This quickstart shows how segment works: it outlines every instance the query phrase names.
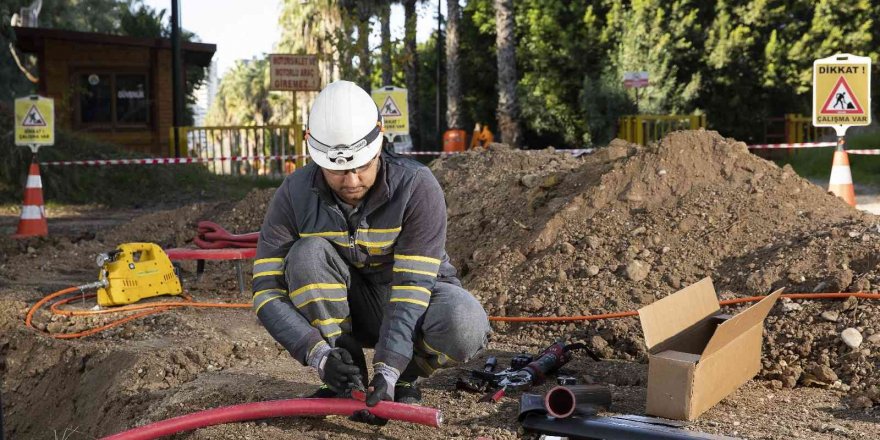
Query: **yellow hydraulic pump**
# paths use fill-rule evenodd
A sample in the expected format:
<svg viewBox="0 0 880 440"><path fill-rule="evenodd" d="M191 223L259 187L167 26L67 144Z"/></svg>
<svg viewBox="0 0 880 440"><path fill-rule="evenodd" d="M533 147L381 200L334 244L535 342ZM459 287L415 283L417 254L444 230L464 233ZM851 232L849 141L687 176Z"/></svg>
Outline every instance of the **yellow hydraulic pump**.
<svg viewBox="0 0 880 440"><path fill-rule="evenodd" d="M153 243L125 243L120 245L113 251L100 254L96 262L100 268L99 279L104 283L104 287L98 289L97 301L100 306L115 306L133 303L145 298L163 295L180 295L182 291L180 280L176 274L169 258L159 246Z"/></svg>

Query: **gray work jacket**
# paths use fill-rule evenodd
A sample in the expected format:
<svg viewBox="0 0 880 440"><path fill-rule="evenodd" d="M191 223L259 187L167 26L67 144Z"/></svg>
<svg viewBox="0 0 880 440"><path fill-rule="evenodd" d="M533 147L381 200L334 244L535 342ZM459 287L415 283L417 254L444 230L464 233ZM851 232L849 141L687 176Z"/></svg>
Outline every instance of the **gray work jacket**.
<svg viewBox="0 0 880 440"><path fill-rule="evenodd" d="M349 221L337 205L319 167L313 162L288 176L277 190L269 206L261 229L254 268L254 306L261 321L273 337L305 366L310 350L322 341L320 332L303 319L295 319L296 311L283 272L283 259L294 242L302 237L318 236L329 240L350 266L370 282L390 284L390 297L384 307L384 314L374 357L374 364L383 363L402 372L412 357L416 321L424 314L429 304L431 292L438 278L455 278L456 270L450 263L445 248L447 221L444 194L436 179L427 167L413 160L383 153L377 178L367 195L359 212Z"/></svg>

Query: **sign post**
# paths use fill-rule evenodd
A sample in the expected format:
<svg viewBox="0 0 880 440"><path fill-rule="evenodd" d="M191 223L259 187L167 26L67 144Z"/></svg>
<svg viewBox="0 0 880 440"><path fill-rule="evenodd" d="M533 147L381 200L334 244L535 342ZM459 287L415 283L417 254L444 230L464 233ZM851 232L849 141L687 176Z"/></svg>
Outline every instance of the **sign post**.
<svg viewBox="0 0 880 440"><path fill-rule="evenodd" d="M28 146L32 153L32 158L25 187L21 214L16 233L11 237L16 238L24 238L48 235L48 226L45 212L41 178L39 172L37 154L40 146L53 145L55 136L54 128L55 124L54 105L53 99L34 95L15 99L15 115L14 128L15 146Z"/></svg>
<svg viewBox="0 0 880 440"><path fill-rule="evenodd" d="M871 124L870 110L871 106L870 86L871 59L867 57L856 56L848 54L838 54L827 58L815 60L813 66L813 125L817 127L833 127L839 139L844 137L847 129L851 126L866 126Z"/></svg>
<svg viewBox="0 0 880 440"><path fill-rule="evenodd" d="M871 61L870 57L864 57L847 54L837 54L831 57L815 60L813 64L813 97L812 101L813 125L817 127L833 127L838 138L828 190L843 198L851 205L855 207L855 198L848 158L845 149L845 133L850 126L868 126L871 122L870 110L871 106L870 86Z"/></svg>
<svg viewBox="0 0 880 440"><path fill-rule="evenodd" d="M292 99L293 124L298 127L297 104L296 91L319 91L321 87L320 74L318 67L317 55L270 54L270 85L269 90L284 91L292 91ZM297 157L297 167L304 166L304 158ZM301 145L301 140L296 138L297 146Z"/></svg>
<svg viewBox="0 0 880 440"><path fill-rule="evenodd" d="M646 71L640 71L636 72L624 72L624 84L625 88L635 88L637 108L638 108L639 104L639 88L649 87L649 73Z"/></svg>
<svg viewBox="0 0 880 440"><path fill-rule="evenodd" d="M33 95L28 97L19 98L15 100L15 146L28 146L35 156L40 146L54 145L54 99Z"/></svg>
<svg viewBox="0 0 880 440"><path fill-rule="evenodd" d="M409 134L408 95L407 89L390 86L384 86L384 87L372 90L371 95L378 108L383 120L385 134L389 141L397 134Z"/></svg>

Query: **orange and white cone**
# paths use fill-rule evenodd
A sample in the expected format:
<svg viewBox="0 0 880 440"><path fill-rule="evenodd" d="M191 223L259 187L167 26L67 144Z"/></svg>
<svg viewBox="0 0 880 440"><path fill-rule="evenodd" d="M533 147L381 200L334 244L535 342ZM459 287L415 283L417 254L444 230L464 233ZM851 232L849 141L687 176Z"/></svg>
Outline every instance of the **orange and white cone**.
<svg viewBox="0 0 880 440"><path fill-rule="evenodd" d="M847 153L843 150L839 150L834 153L828 191L836 195L844 200L851 206L855 207L856 203L853 183L851 171Z"/></svg>
<svg viewBox="0 0 880 440"><path fill-rule="evenodd" d="M24 193L24 199L20 219L16 233L11 236L14 238L23 238L48 235L48 226L45 214L41 179L37 162L33 161L30 166L26 185Z"/></svg>

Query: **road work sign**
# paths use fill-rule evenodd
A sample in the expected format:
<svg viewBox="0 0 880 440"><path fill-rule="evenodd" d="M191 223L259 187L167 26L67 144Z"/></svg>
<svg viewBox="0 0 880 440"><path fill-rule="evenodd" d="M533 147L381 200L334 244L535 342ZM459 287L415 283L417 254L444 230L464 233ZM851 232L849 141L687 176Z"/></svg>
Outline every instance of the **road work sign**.
<svg viewBox="0 0 880 440"><path fill-rule="evenodd" d="M813 125L819 127L834 127L839 136L843 136L848 126L865 126L871 123L870 81L871 61L870 57L863 57L846 54L838 54L830 57L814 61L813 76Z"/></svg>
<svg viewBox="0 0 880 440"><path fill-rule="evenodd" d="M317 55L269 54L270 66L270 90L283 91L320 91L320 78Z"/></svg>
<svg viewBox="0 0 880 440"><path fill-rule="evenodd" d="M407 94L407 89L390 86L386 86L372 91L372 97L378 108L383 120L386 135L401 134L409 134Z"/></svg>
<svg viewBox="0 0 880 440"><path fill-rule="evenodd" d="M34 96L15 99L15 144L21 146L42 146L54 144L54 99Z"/></svg>

